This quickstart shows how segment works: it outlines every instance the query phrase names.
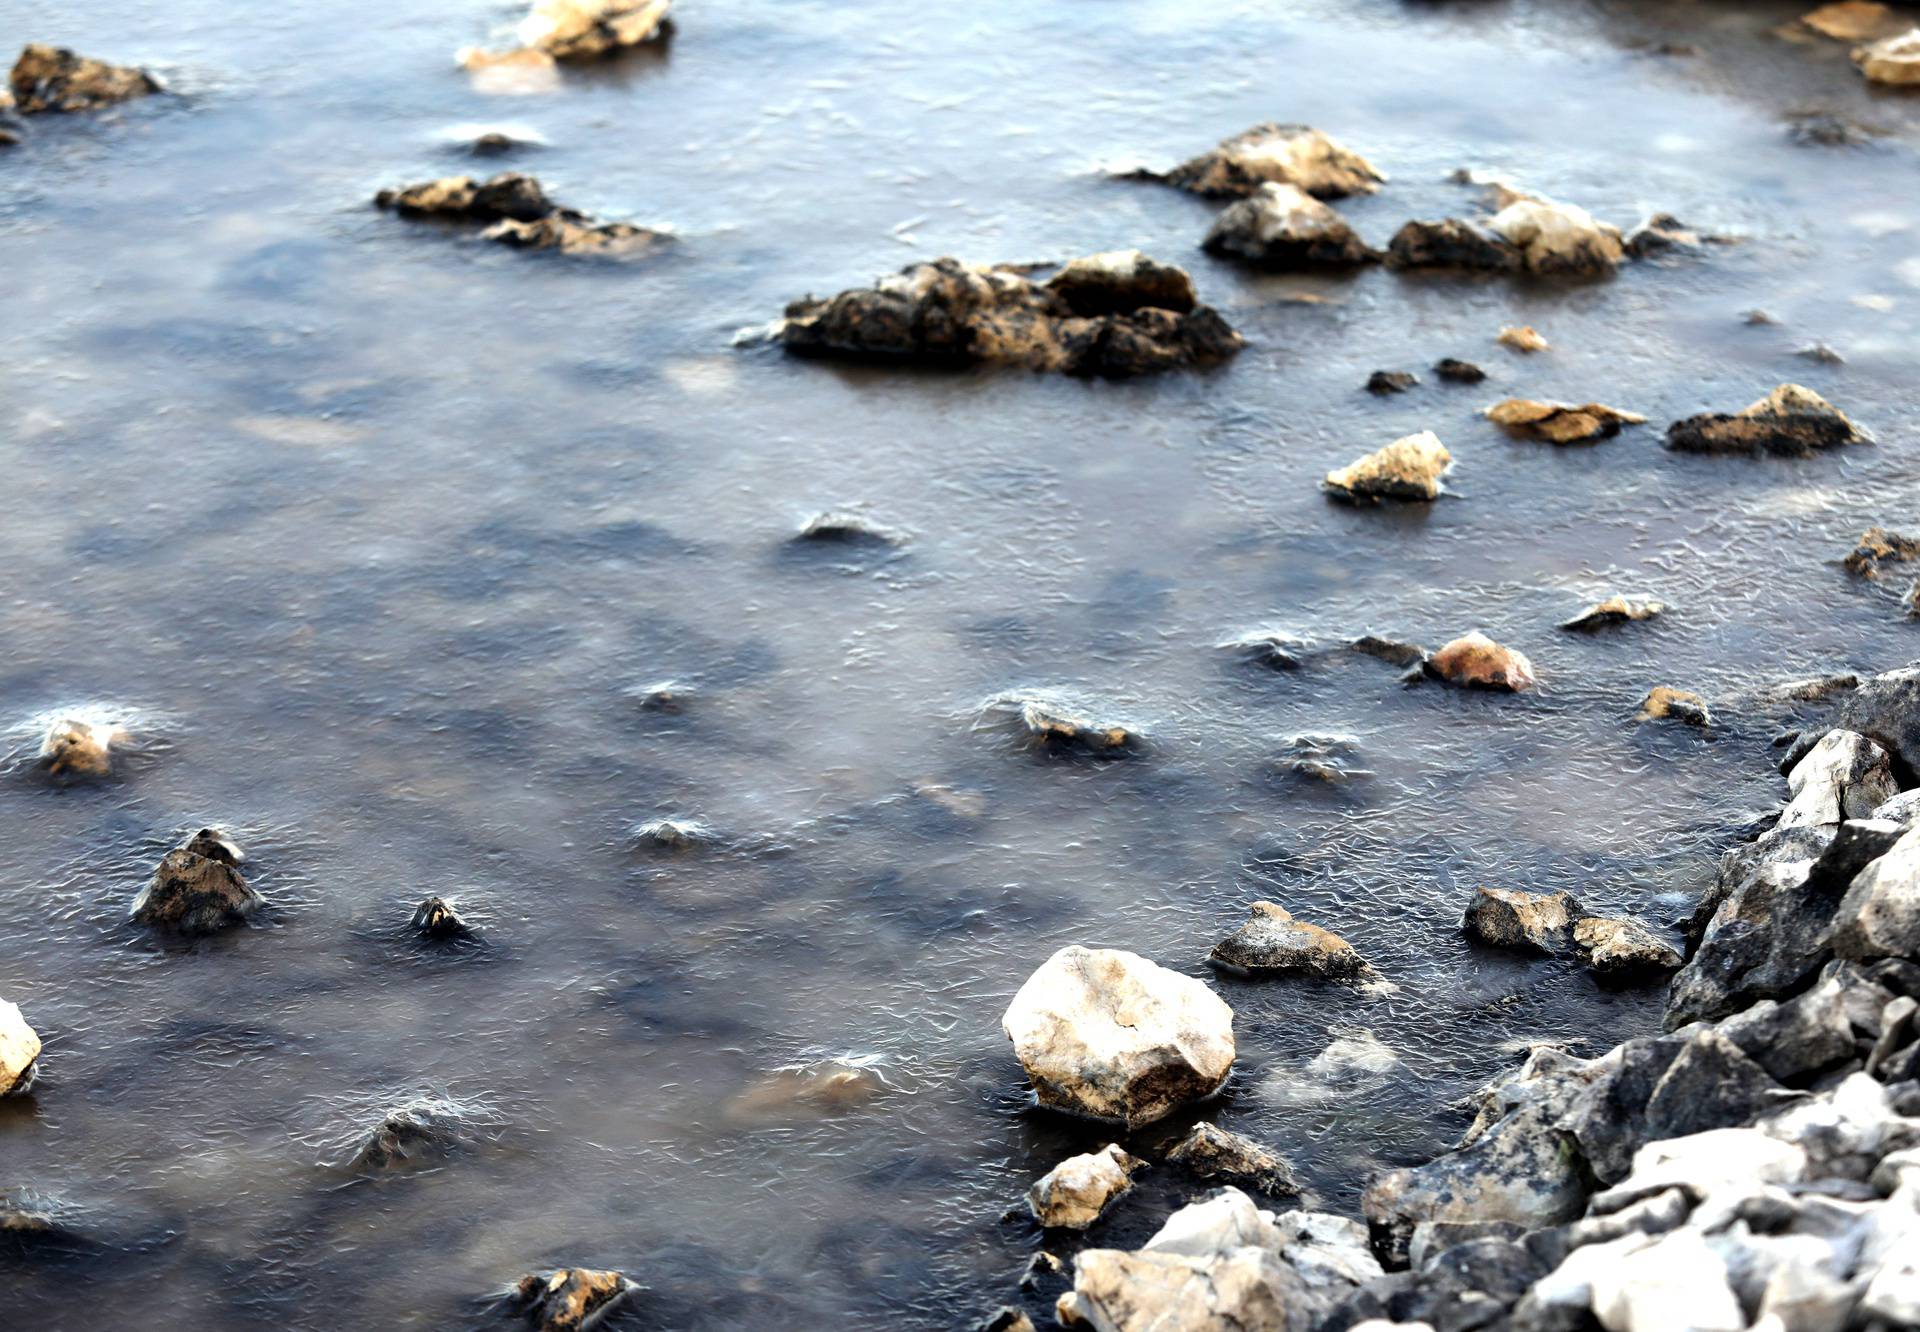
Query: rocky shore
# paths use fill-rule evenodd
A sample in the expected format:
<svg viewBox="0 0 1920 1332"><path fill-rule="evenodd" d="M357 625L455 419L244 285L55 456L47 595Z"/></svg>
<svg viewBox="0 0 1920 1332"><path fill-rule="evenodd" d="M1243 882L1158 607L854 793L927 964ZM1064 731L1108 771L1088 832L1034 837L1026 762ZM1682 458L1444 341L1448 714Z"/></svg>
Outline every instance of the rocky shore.
<svg viewBox="0 0 1920 1332"><path fill-rule="evenodd" d="M1425 1165L1386 1171L1369 1182L1358 1219L1300 1210L1274 1214L1230 1183L1178 1209L1140 1249L1082 1248L1052 1310L1062 1326L1117 1332L1882 1332L1920 1324L1920 665L1816 691L1831 715L1792 739L1785 765L1790 799L1762 834L1723 853L1688 926L1685 964L1643 925L1586 917L1573 899L1482 890L1467 907L1462 928L1492 945L1673 968L1663 1031L1632 1039L1593 1059L1544 1043L1474 1096L1458 1147ZM1034 974L1008 1011L1007 1030L1043 1101L1137 1127L1217 1088L1233 1062L1232 1014L1204 985L1129 954L1069 947ZM1083 1228L1123 1200L1139 1162L1116 1144L1094 1158L1075 1158L1035 1187L1051 1204L1064 1176L1081 1182L1067 1223ZM1288 929L1285 964L1321 975L1358 974L1342 943L1262 902L1254 912L1260 929ZM1221 1157L1224 1134L1203 1123L1166 1160L1173 1167ZM982 1326L1034 1327L1029 1311L1008 1305ZM1250 950L1243 930L1221 948L1243 963ZM1235 1140L1233 1155L1274 1155L1260 1144Z"/></svg>

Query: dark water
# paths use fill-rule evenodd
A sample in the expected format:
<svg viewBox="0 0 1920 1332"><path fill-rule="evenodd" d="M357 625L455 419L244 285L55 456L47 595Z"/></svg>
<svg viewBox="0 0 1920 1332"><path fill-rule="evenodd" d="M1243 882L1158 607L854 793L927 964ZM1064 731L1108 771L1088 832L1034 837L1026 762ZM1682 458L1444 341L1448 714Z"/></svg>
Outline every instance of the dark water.
<svg viewBox="0 0 1920 1332"><path fill-rule="evenodd" d="M1533 1038L1608 1043L1657 1023L1657 998L1468 948L1455 922L1476 883L1559 889L1661 922L1683 914L1714 850L1781 794L1766 744L1783 714L1752 700L1766 680L1920 656L1896 591L1851 582L1836 564L1865 524L1916 522L1920 101L1868 91L1835 45L1780 41L1783 4L684 4L673 45L522 99L476 93L450 57L514 13L469 1L72 5L0 0L0 47L41 39L163 68L186 96L50 124L0 160L0 712L19 721L81 702L132 712L152 744L113 784L55 790L19 769L0 785L0 986L48 1040L38 1093L0 1108L0 1180L64 1198L104 1244L86 1253L4 1260L0 1325L56 1328L425 1328L485 1322L485 1294L540 1265L614 1265L647 1283L633 1326L951 1328L1008 1297L1039 1233L1000 1216L1038 1172L1105 1135L1031 1110L997 1021L1016 985L1064 942L1124 946L1188 972L1261 895L1350 937L1398 987L1391 993L1226 980L1242 1057L1215 1119L1286 1150L1325 1205L1351 1209L1368 1171L1434 1153L1461 1128L1449 1103ZM1366 273L1351 281L1251 277L1198 254L1211 204L1097 174L1101 160L1176 157L1273 118L1311 121L1372 157L1392 184L1342 208L1377 243L1405 218L1469 210L1454 167L1489 167L1625 225L1656 207L1745 243L1579 288ZM1120 245L1183 262L1251 344L1221 372L1114 386L1026 375L852 372L729 343L799 293L840 289L924 256L1043 261ZM679 231L668 254L626 266L519 255L373 212L375 188L467 168L439 132L499 119L535 126L552 146L516 160L571 205ZM1329 641L1368 629L1434 644L1476 626L1530 653L1546 687L1519 700L1404 688L1384 663L1332 658L1291 676L1243 666L1212 645L1269 623ZM167 844L211 820L248 842L271 916L198 947L161 945L124 924L125 907ZM1746 404L1783 379L1809 384L1878 432L1879 446L1798 463L1670 456L1657 443L1666 420ZM1049 761L972 722L984 698L1034 685L1089 699L1144 731L1145 752L1122 763ZM430 1090L480 1102L485 1129L445 1167L368 1180L339 1165L356 1125ZM1315 489L1327 469L1421 427L1454 449L1456 497L1423 510L1346 510ZM1476 413L1506 393L1607 401L1655 422L1588 451L1505 440ZM831 1057L871 1062L889 1089L834 1114L740 1100L776 1069ZM899 553L792 551L786 535L826 506L857 505L912 536ZM1348 733L1372 779L1335 790L1274 776L1271 762L1299 731ZM401 927L427 893L455 896L485 930L478 949L422 950ZM1552 626L1613 589L1666 599L1668 619L1586 639ZM1456 355L1485 364L1489 383L1370 398L1365 376ZM1634 725L1637 699L1657 682L1705 693L1722 719L1709 733ZM1163 1168L1093 1242L1138 1241L1187 1187ZM1858 149L1796 146L1787 115L1834 110L1882 132ZM1308 1061L1364 1030L1398 1054L1387 1071L1328 1079ZM632 826L665 815L701 820L715 840L676 854L632 846ZM1556 350L1525 360L1491 344L1502 323L1534 323ZM635 693L667 679L694 691L681 713L646 711ZM1793 355L1819 339L1845 354L1837 367Z"/></svg>

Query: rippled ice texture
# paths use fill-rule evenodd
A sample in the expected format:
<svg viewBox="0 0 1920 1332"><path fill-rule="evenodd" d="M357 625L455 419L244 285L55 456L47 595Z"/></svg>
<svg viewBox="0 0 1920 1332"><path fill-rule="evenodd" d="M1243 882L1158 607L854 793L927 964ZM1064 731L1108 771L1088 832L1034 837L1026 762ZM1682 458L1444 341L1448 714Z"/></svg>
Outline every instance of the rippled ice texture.
<svg viewBox="0 0 1920 1332"><path fill-rule="evenodd" d="M1917 101L1869 92L1835 45L1777 39L1786 4L967 4L685 0L671 49L569 77L548 97L483 96L450 59L516 15L474 0L0 4L0 35L160 66L185 96L36 126L0 163L0 559L6 717L91 701L142 710L158 741L109 786L53 789L16 770L0 786L0 983L48 1042L37 1094L0 1108L0 1178L69 1200L108 1243L96 1252L4 1262L0 1323L51 1328L440 1328L486 1318L484 1296L543 1264L614 1265L645 1282L637 1326L949 1328L1009 1297L1038 1232L1002 1214L1037 1173L1108 1135L1031 1109L997 1019L1030 968L1067 941L1128 947L1189 973L1259 895L1352 938L1398 992L1225 980L1243 1056L1213 1119L1281 1146L1326 1205L1350 1208L1368 1171L1436 1152L1462 1127L1449 1103L1534 1038L1606 1044L1657 1022L1656 998L1467 946L1455 925L1475 884L1559 889L1663 923L1684 913L1715 849L1778 797L1764 680L1916 656L1897 590L1851 582L1835 563L1868 522L1916 522ZM1347 281L1252 277L1197 252L1214 204L1097 174L1109 158L1176 159L1263 118L1313 122L1370 155L1392 184L1342 209L1377 244L1403 219L1469 210L1454 167L1490 167L1626 225L1656 207L1746 243L1574 289L1369 272ZM1185 264L1251 344L1220 372L1115 386L1003 373L853 371L728 345L734 330L921 257L1046 261L1127 244ZM516 254L372 211L375 189L467 167L437 136L450 124L528 123L552 145L518 160L575 207L679 230L677 249L627 266ZM1476 626L1530 653L1546 687L1520 700L1406 688L1383 662L1330 659L1294 676L1245 667L1211 645L1266 623L1328 641L1368 629L1434 644ZM125 907L166 844L216 819L242 835L271 915L196 948L157 944L124 925ZM1878 433L1879 445L1800 463L1668 456L1658 428L1682 414L1741 406L1788 378L1821 390ZM1141 755L1111 764L1047 760L969 722L981 699L1031 685L1092 699L1147 734ZM440 1168L364 1180L338 1166L343 1136L390 1104L430 1091L485 1103L490 1130ZM1347 510L1315 489L1327 469L1422 427L1455 450L1457 497L1425 509ZM1655 422L1587 451L1504 439L1476 413L1507 392L1610 402ZM887 1088L864 1107L783 1110L772 1070L837 1055L869 1060ZM1332 790L1275 776L1270 763L1299 731L1349 733L1372 780ZM818 508L851 505L911 535L902 550L793 551L783 539ZM1666 620L1583 638L1552 626L1613 589L1668 600ZM422 950L401 928L426 894L452 895L484 931L479 947ZM1705 693L1723 721L1707 734L1629 720L1652 683ZM1327 1084L1307 1062L1361 1028L1399 1053L1399 1068ZM1092 1242L1138 1241L1190 1186L1161 1168ZM1883 131L1869 148L1796 147L1784 116L1828 107ZM662 815L700 820L713 840L674 854L631 846L628 830ZM1556 350L1525 360L1491 344L1502 323L1534 323ZM1422 370L1422 388L1384 401L1360 388L1373 368ZM1441 385L1424 368L1450 354L1486 365L1484 386ZM694 691L680 713L641 709L634 692L670 679ZM1793 356L1816 339L1844 352L1840 367Z"/></svg>

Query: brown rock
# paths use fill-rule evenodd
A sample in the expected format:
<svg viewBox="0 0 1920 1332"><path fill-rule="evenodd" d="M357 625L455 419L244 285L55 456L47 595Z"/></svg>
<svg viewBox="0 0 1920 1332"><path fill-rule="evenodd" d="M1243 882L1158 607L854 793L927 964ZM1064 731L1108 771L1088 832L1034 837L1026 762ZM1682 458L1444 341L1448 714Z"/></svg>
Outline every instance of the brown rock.
<svg viewBox="0 0 1920 1332"><path fill-rule="evenodd" d="M143 925L189 935L210 933L248 919L264 902L232 863L182 847L166 853L147 887L136 897L131 910L132 918Z"/></svg>
<svg viewBox="0 0 1920 1332"><path fill-rule="evenodd" d="M42 1047L41 1040L15 1004L0 999L0 1097L23 1094L31 1089Z"/></svg>
<svg viewBox="0 0 1920 1332"><path fill-rule="evenodd" d="M114 747L129 738L125 730L114 724L71 717L55 721L44 734L39 750L39 761L50 776L60 777L104 778L112 773Z"/></svg>
<svg viewBox="0 0 1920 1332"><path fill-rule="evenodd" d="M1584 631L1622 623L1648 620L1663 614L1668 607L1656 600L1613 595L1593 605L1559 626L1563 629L1573 631Z"/></svg>
<svg viewBox="0 0 1920 1332"><path fill-rule="evenodd" d="M1877 526L1870 528L1863 534L1855 548L1845 559L1844 566L1849 572L1870 580L1878 579L1884 565L1909 562L1920 558L1920 538L1909 537Z"/></svg>
<svg viewBox="0 0 1920 1332"><path fill-rule="evenodd" d="M1476 364L1453 358L1444 358L1434 364L1434 371L1439 378L1449 382L1465 384L1478 384L1487 378L1486 372Z"/></svg>
<svg viewBox="0 0 1920 1332"><path fill-rule="evenodd" d="M1782 384L1766 397L1736 414L1703 413L1672 424L1667 433L1667 448L1685 452L1763 454L1785 456L1809 456L1818 451L1865 440L1866 436L1843 414L1816 393L1797 385Z"/></svg>
<svg viewBox="0 0 1920 1332"><path fill-rule="evenodd" d="M1550 350L1550 344L1547 339L1531 326L1506 326L1501 328L1495 340L1500 344L1523 353L1534 353Z"/></svg>
<svg viewBox="0 0 1920 1332"><path fill-rule="evenodd" d="M1100 253L1071 260L1045 285L1065 314L1084 317L1131 314L1147 307L1186 315L1196 309L1197 301L1191 278L1183 269L1155 261L1138 250L1121 250Z"/></svg>
<svg viewBox="0 0 1920 1332"><path fill-rule="evenodd" d="M1432 500L1439 496L1443 488L1441 478L1451 465L1451 454L1430 430L1404 437L1325 476L1325 486L1340 497L1353 500Z"/></svg>
<svg viewBox="0 0 1920 1332"><path fill-rule="evenodd" d="M1254 193L1268 182L1292 185L1321 199L1375 192L1386 178L1367 161L1316 130L1303 126L1265 123L1223 141L1213 149L1161 176L1147 175L1198 194L1214 197L1243 197Z"/></svg>
<svg viewBox="0 0 1920 1332"><path fill-rule="evenodd" d="M1586 915L1574 895L1565 891L1547 895L1486 887L1478 888L1463 917L1463 928L1469 936L1494 947L1556 955L1566 954L1573 948L1575 923Z"/></svg>
<svg viewBox="0 0 1920 1332"><path fill-rule="evenodd" d="M1905 29L1910 25L1887 5L1870 0L1837 0L1801 16L1797 23L1822 36L1842 41L1865 41L1892 35Z"/></svg>
<svg viewBox="0 0 1920 1332"><path fill-rule="evenodd" d="M16 109L23 114L82 111L110 105L162 91L160 83L142 69L116 66L78 55L68 49L39 44L26 45L11 70L9 84Z"/></svg>
<svg viewBox="0 0 1920 1332"><path fill-rule="evenodd" d="M1299 974L1331 980L1354 979L1371 975L1373 971L1348 941L1321 927L1298 919L1273 902L1257 901L1250 906L1250 920L1212 949L1208 961L1237 973L1257 975Z"/></svg>
<svg viewBox="0 0 1920 1332"><path fill-rule="evenodd" d="M670 31L670 0L537 0L527 18L521 23L518 35L526 45L562 61L593 61L666 38Z"/></svg>
<svg viewBox="0 0 1920 1332"><path fill-rule="evenodd" d="M1279 1154L1252 1139L1203 1122L1196 1123L1167 1153L1166 1161L1182 1166L1201 1179L1250 1188L1271 1195L1291 1195L1300 1193L1300 1186L1290 1164Z"/></svg>
<svg viewBox="0 0 1920 1332"><path fill-rule="evenodd" d="M1439 222L1409 221L1398 230L1390 241L1386 258L1387 265L1397 269L1432 268L1506 272L1518 271L1525 265L1522 250L1501 237L1471 223L1457 219L1447 219Z"/></svg>
<svg viewBox="0 0 1920 1332"><path fill-rule="evenodd" d="M1543 275L1597 275L1611 272L1622 260L1626 249L1619 229L1599 221L1579 207L1532 196L1519 196L1504 204L1488 224L1491 230L1519 250L1526 271Z"/></svg>
<svg viewBox="0 0 1920 1332"><path fill-rule="evenodd" d="M1509 398L1487 409L1486 415L1493 422L1514 433L1559 444L1593 442L1617 435L1623 425L1644 423L1644 416L1593 403L1577 406L1554 402Z"/></svg>
<svg viewBox="0 0 1920 1332"><path fill-rule="evenodd" d="M561 1269L524 1276L516 1285L513 1298L539 1332L586 1332L629 1296L635 1285L619 1272L587 1269Z"/></svg>
<svg viewBox="0 0 1920 1332"><path fill-rule="evenodd" d="M438 218L459 222L488 224L481 237L518 248L555 250L569 254L630 254L648 250L671 239L667 235L624 223L596 223L585 215L553 202L535 177L508 172L481 183L467 176L450 177L398 189L384 190L375 196L375 205L410 218Z"/></svg>
<svg viewBox="0 0 1920 1332"><path fill-rule="evenodd" d="M1404 392L1418 385L1419 379L1412 373L1401 371L1376 370L1370 376L1366 385L1367 390L1376 395L1383 396Z"/></svg>
<svg viewBox="0 0 1920 1332"><path fill-rule="evenodd" d="M1578 921L1573 925L1573 944L1576 951L1597 973L1614 975L1677 970L1685 962L1681 954L1642 925L1630 920L1589 917Z"/></svg>
<svg viewBox="0 0 1920 1332"><path fill-rule="evenodd" d="M1270 270L1285 271L1356 267L1378 261L1379 257L1338 213L1295 185L1271 182L1221 212L1204 240L1202 249L1211 254L1241 260Z"/></svg>
<svg viewBox="0 0 1920 1332"><path fill-rule="evenodd" d="M1706 702L1698 694L1659 685L1651 689L1641 704L1637 716L1639 720L1671 719L1706 728L1712 720Z"/></svg>
<svg viewBox="0 0 1920 1332"><path fill-rule="evenodd" d="M1920 86L1920 26L1909 31L1856 49L1851 56L1869 82L1900 87Z"/></svg>
<svg viewBox="0 0 1920 1332"><path fill-rule="evenodd" d="M410 926L418 933L430 939L453 939L470 937L474 931L449 901L437 896L433 896L422 901L413 914Z"/></svg>
<svg viewBox="0 0 1920 1332"><path fill-rule="evenodd" d="M1078 1230L1087 1230L1109 1205L1131 1189L1131 1174L1145 1167L1146 1162L1132 1156L1115 1144L1108 1144L1098 1150L1066 1159L1035 1183L1028 1192L1027 1201L1032 1214L1043 1227Z"/></svg>
<svg viewBox="0 0 1920 1332"><path fill-rule="evenodd" d="M1531 664L1524 654L1499 644L1476 631L1451 641L1434 654L1426 663L1427 673L1450 683L1463 686L1513 692L1530 690L1536 682Z"/></svg>

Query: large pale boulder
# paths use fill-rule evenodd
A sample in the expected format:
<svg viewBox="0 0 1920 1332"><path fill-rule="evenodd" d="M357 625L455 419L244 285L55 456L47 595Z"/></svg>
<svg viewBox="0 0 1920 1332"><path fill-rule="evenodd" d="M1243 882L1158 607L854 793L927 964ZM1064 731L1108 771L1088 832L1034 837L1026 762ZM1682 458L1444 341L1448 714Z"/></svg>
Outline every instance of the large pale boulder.
<svg viewBox="0 0 1920 1332"><path fill-rule="evenodd" d="M41 1041L31 1026L27 1024L19 1008L11 1002L0 1000L0 1097L26 1092L32 1085L36 1062L41 1050Z"/></svg>
<svg viewBox="0 0 1920 1332"><path fill-rule="evenodd" d="M1171 971L1128 951L1063 947L1038 968L1014 996L1002 1024L1042 1104L1136 1127L1157 1120L1181 1105L1216 1092L1232 1069L1235 1053L1232 1009L1201 981Z"/></svg>
<svg viewBox="0 0 1920 1332"><path fill-rule="evenodd" d="M1498 643L1477 630L1444 644L1425 664L1426 674L1456 685L1506 692L1522 692L1534 688L1536 680L1530 660L1521 652Z"/></svg>
<svg viewBox="0 0 1920 1332"><path fill-rule="evenodd" d="M1034 1218L1044 1227L1083 1230L1091 1226L1109 1205L1131 1189L1131 1175L1146 1164L1115 1144L1108 1144L1098 1150L1071 1157L1057 1165L1031 1187L1026 1198Z"/></svg>
<svg viewBox="0 0 1920 1332"><path fill-rule="evenodd" d="M1319 268L1349 268L1375 262L1379 257L1338 213L1294 184L1271 182L1221 211L1202 244L1206 252L1273 270L1303 270Z"/></svg>
<svg viewBox="0 0 1920 1332"><path fill-rule="evenodd" d="M1490 229L1521 251L1526 269L1534 273L1589 275L1611 272L1624 258L1623 238L1617 228L1596 220L1582 208L1533 197L1519 197L1508 203L1488 223Z"/></svg>
<svg viewBox="0 0 1920 1332"><path fill-rule="evenodd" d="M1244 197L1255 193L1262 185L1272 182L1292 185L1319 199L1374 192L1386 178L1365 159L1317 130L1305 126L1265 123L1225 140L1216 147L1162 175L1144 174L1201 195L1216 197Z"/></svg>

